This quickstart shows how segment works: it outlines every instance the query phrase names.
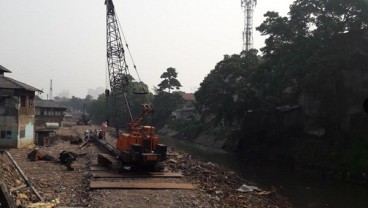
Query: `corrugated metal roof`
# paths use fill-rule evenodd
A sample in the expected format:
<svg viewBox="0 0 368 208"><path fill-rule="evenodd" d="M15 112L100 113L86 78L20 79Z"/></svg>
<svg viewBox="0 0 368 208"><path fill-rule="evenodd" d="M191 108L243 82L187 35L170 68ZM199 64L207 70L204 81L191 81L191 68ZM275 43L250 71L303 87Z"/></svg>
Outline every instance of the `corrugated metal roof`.
<svg viewBox="0 0 368 208"><path fill-rule="evenodd" d="M11 73L12 72L1 65L0 66L0 73L3 72Z"/></svg>
<svg viewBox="0 0 368 208"><path fill-rule="evenodd" d="M35 107L38 108L53 108L62 109L66 109L68 108L64 106L51 100L41 100L35 99Z"/></svg>
<svg viewBox="0 0 368 208"><path fill-rule="evenodd" d="M37 91L42 92L42 91L36 88L26 84L13 79L8 77L2 76L0 76L0 88L7 89L21 89L31 91Z"/></svg>

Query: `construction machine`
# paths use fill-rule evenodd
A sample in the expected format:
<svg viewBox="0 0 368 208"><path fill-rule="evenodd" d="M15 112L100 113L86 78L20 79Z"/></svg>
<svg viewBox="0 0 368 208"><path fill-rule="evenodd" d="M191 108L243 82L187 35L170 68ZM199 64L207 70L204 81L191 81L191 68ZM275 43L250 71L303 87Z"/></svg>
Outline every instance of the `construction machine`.
<svg viewBox="0 0 368 208"><path fill-rule="evenodd" d="M107 38L107 58L110 86L111 92L106 90L106 96L111 97L111 101L113 105L113 124L117 130L117 138L116 147L112 151L114 156L118 157L123 166L138 167L151 167L157 170L163 169L161 164L166 158L167 150L167 146L159 143L159 139L155 133L155 128L152 126L142 125L146 118L152 115L154 112L150 104L143 104L140 114L133 119L129 104L129 83L131 75L129 73L128 66L125 59L125 53L119 27L114 5L112 0L105 0L107 12L106 20ZM127 128L123 129L124 121L129 117L131 122L127 122ZM100 155L98 158L107 159ZM128 44L125 44L126 47L129 51ZM133 65L137 73L136 65ZM111 147L106 148L111 150Z"/></svg>
<svg viewBox="0 0 368 208"><path fill-rule="evenodd" d="M155 132L155 128L152 126L140 126L139 124L152 114L153 110L149 104L143 104L141 114L134 119L129 125L129 131L124 133L119 134L119 137L116 144L116 148L120 153L119 157L123 164L131 166L137 166L151 168L155 170L161 170L164 168L160 162L166 160L167 152L167 146L163 144L159 144L159 139Z"/></svg>
<svg viewBox="0 0 368 208"><path fill-rule="evenodd" d="M88 114L84 113L83 113L77 121L77 125L90 125L91 123L91 121Z"/></svg>

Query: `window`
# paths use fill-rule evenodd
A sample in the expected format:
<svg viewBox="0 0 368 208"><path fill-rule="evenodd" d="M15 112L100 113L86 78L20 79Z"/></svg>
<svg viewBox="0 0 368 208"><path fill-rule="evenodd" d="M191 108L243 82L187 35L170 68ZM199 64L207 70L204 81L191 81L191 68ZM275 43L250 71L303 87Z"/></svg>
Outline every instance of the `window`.
<svg viewBox="0 0 368 208"><path fill-rule="evenodd" d="M21 98L21 107L26 107L26 96L21 96L20 100Z"/></svg>
<svg viewBox="0 0 368 208"><path fill-rule="evenodd" d="M0 106L5 106L6 101L5 98L5 97L0 96Z"/></svg>
<svg viewBox="0 0 368 208"><path fill-rule="evenodd" d="M11 139L12 137L12 135L11 131L1 131L0 135L0 139Z"/></svg>
<svg viewBox="0 0 368 208"><path fill-rule="evenodd" d="M25 136L25 129L21 130L20 131L20 138L24 138Z"/></svg>
<svg viewBox="0 0 368 208"><path fill-rule="evenodd" d="M34 99L31 99L31 97L28 101L28 107L33 107L34 105Z"/></svg>

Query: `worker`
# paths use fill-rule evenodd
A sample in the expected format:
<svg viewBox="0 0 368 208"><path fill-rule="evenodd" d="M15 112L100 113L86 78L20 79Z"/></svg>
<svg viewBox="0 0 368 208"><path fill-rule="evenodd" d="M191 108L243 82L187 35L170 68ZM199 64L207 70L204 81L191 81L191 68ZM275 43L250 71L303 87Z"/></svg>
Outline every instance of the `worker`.
<svg viewBox="0 0 368 208"><path fill-rule="evenodd" d="M98 135L98 139L103 139L103 135L102 130L99 130Z"/></svg>
<svg viewBox="0 0 368 208"><path fill-rule="evenodd" d="M91 133L90 130L86 129L84 133L85 139L88 143L91 137Z"/></svg>
<svg viewBox="0 0 368 208"><path fill-rule="evenodd" d="M99 130L95 129L93 133L93 139L97 139L99 136Z"/></svg>
<svg viewBox="0 0 368 208"><path fill-rule="evenodd" d="M106 121L102 123L102 128L101 126L102 132L102 137L105 141L105 137L108 126L108 124Z"/></svg>

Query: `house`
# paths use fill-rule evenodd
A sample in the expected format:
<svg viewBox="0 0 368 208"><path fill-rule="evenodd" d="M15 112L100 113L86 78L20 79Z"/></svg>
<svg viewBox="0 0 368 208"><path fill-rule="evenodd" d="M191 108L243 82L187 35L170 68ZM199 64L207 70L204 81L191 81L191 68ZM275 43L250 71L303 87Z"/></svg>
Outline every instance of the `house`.
<svg viewBox="0 0 368 208"><path fill-rule="evenodd" d="M176 109L176 110L172 112L171 117L175 119L187 119L191 118L198 117L198 115L196 110L194 107L193 103L195 102L195 98L193 93L187 93L180 91L176 92L183 98L184 102L184 104L181 109Z"/></svg>
<svg viewBox="0 0 368 208"><path fill-rule="evenodd" d="M193 106L194 101L195 103L195 98L194 93L186 93L181 91L177 91L179 92L175 92L178 93L182 97L185 103L184 104L184 108L192 108Z"/></svg>
<svg viewBox="0 0 368 208"><path fill-rule="evenodd" d="M34 137L35 111L34 100L36 91L41 92L41 90L3 75L6 73L11 73L11 71L0 65L0 147L5 148L19 148L34 145Z"/></svg>
<svg viewBox="0 0 368 208"><path fill-rule="evenodd" d="M176 110L172 112L172 118L177 119L185 119L194 118L197 114L197 112L195 108L183 108L181 109L176 109Z"/></svg>
<svg viewBox="0 0 368 208"><path fill-rule="evenodd" d="M36 99L35 102L35 125L37 129L44 128L50 128L62 127L63 125L63 121L65 112L67 109L66 107L58 103L51 100L46 100Z"/></svg>
<svg viewBox="0 0 368 208"><path fill-rule="evenodd" d="M64 115L67 108L60 104L51 100L46 100L36 99L35 102L35 144L39 146L47 145L51 143L56 137L55 129L56 131L59 127L63 127Z"/></svg>

